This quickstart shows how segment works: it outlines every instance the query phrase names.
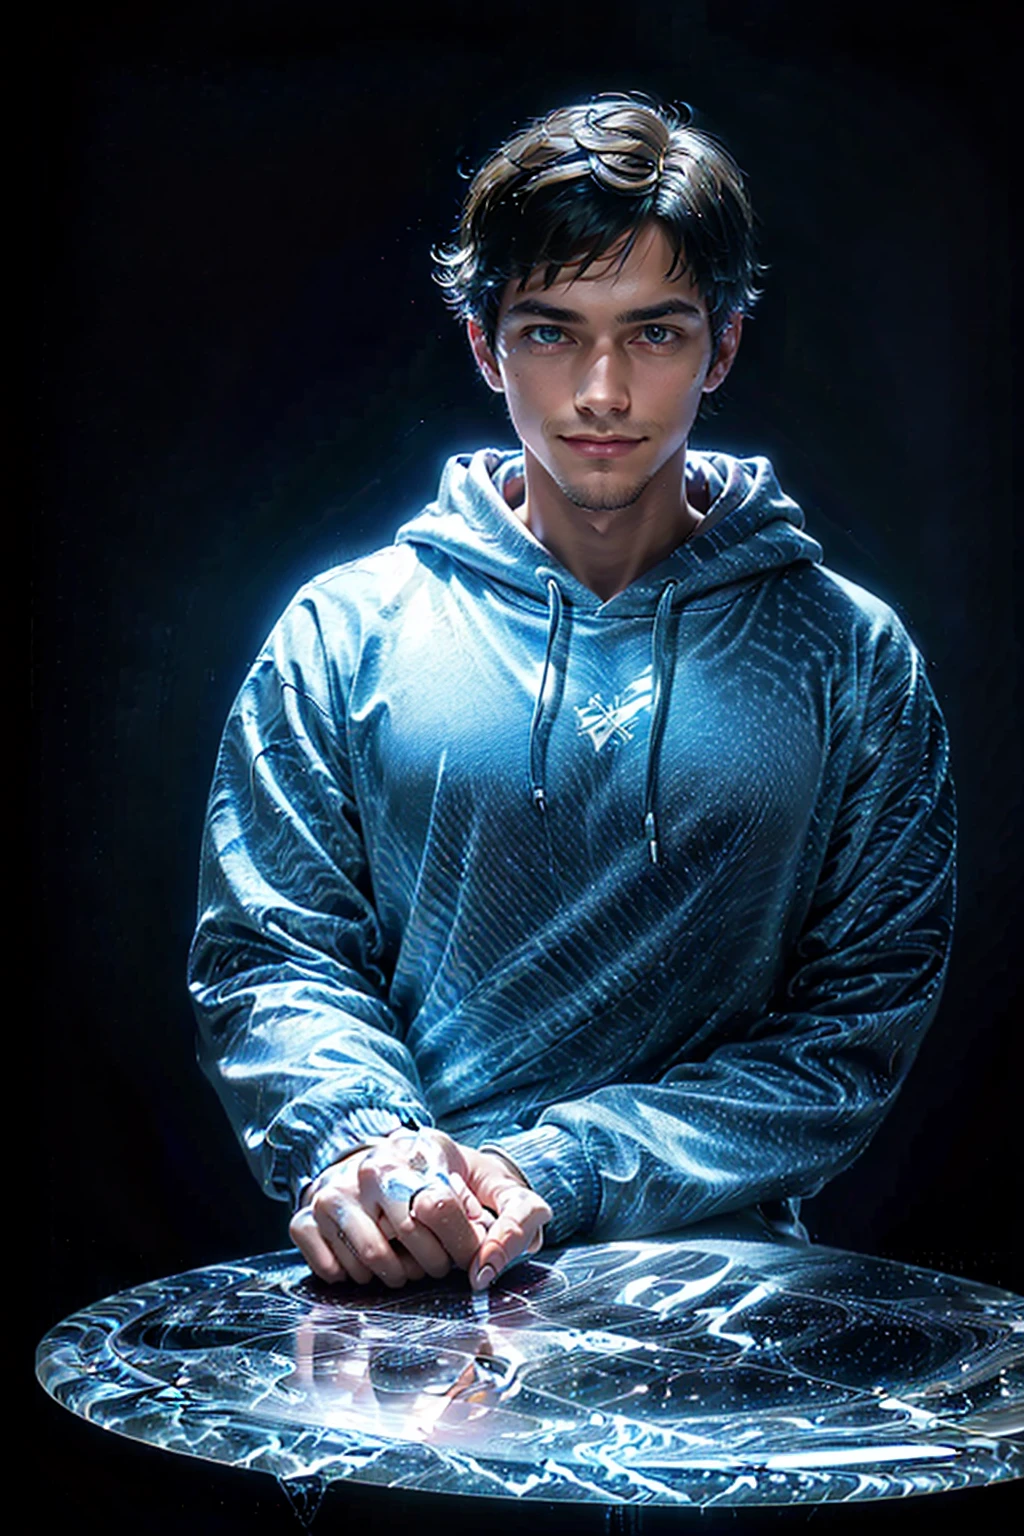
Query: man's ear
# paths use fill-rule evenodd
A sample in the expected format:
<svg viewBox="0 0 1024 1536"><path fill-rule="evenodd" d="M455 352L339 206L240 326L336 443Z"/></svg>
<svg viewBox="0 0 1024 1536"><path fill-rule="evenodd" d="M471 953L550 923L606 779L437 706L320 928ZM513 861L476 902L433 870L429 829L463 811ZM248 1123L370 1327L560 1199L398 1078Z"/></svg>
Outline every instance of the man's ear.
<svg viewBox="0 0 1024 1536"><path fill-rule="evenodd" d="M736 310L730 317L720 339L718 349L710 366L701 391L707 393L713 392L724 380L730 370L739 347L742 332L743 314Z"/></svg>
<svg viewBox="0 0 1024 1536"><path fill-rule="evenodd" d="M496 392L504 393L504 386L496 360L479 323L470 317L467 321L467 332L469 343L479 370L490 388Z"/></svg>

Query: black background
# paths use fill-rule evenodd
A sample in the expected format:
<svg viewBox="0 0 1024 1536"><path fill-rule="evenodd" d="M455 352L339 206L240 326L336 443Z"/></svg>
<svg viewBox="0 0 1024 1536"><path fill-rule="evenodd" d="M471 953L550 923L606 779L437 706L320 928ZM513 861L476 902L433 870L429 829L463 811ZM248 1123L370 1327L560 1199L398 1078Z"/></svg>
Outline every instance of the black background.
<svg viewBox="0 0 1024 1536"><path fill-rule="evenodd" d="M196 1065L184 979L202 814L221 725L246 667L286 600L307 575L388 541L400 521L430 498L447 454L514 438L429 277L429 247L449 234L467 171L522 119L596 90L639 89L695 105L698 124L724 137L749 177L770 272L717 413L697 427L694 444L769 455L834 567L894 604L922 648L950 729L960 817L959 914L946 998L899 1103L863 1158L805 1210L813 1238L1022 1289L1013 1189L1021 1063L1012 1071L1020 910L1018 652L1013 621L1011 39L995 5L925 11L748 4L420 8L411 21L379 6L355 20L336 4L268 3L50 9L40 25L28 126L38 198L29 293L36 370L32 695L34 785L31 993L8 1017L29 1048L17 1095L34 1129L29 1155L10 1160L17 1209L43 1218L18 1224L39 1262L30 1308L31 1342L74 1308L161 1274L286 1245L286 1210L261 1196ZM53 1524L86 1512L117 1530L289 1530L293 1518L274 1483L133 1446L75 1421L33 1389ZM382 1517L459 1530L506 1521L507 1510L334 1488L316 1528ZM817 1515L823 1521L933 1519L936 1500ZM1012 1489L956 1495L956 1511L998 1523ZM730 1527L806 1520L808 1513L719 1514ZM568 1515L537 1508L518 1515L546 1530L567 1529ZM603 1529L598 1511L578 1515L579 1528Z"/></svg>

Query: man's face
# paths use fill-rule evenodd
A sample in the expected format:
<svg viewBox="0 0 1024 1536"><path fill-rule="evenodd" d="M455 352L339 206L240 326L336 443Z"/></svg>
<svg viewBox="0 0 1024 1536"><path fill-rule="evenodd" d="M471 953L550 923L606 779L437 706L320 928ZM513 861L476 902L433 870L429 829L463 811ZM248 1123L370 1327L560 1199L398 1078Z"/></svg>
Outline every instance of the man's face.
<svg viewBox="0 0 1024 1536"><path fill-rule="evenodd" d="M514 280L508 284L501 300L493 353L475 322L469 322L469 342L490 386L505 393L512 422L526 452L572 504L595 511L631 506L654 479L679 465L703 395L718 387L729 369L739 341L741 317L735 314L713 359L706 305L687 274L666 280L673 252L663 229L653 222L642 230L621 269L617 247L579 278L567 267L556 284L544 289L541 271L533 273L522 292Z"/></svg>

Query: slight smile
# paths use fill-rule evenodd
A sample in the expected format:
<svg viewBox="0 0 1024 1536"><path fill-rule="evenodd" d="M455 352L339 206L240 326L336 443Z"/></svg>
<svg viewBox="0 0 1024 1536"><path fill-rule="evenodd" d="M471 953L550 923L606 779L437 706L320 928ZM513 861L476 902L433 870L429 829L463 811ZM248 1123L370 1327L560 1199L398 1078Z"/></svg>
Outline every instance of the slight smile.
<svg viewBox="0 0 1024 1536"><path fill-rule="evenodd" d="M585 457L608 458L620 457L628 453L646 439L609 436L594 437L580 436L563 436L562 440Z"/></svg>

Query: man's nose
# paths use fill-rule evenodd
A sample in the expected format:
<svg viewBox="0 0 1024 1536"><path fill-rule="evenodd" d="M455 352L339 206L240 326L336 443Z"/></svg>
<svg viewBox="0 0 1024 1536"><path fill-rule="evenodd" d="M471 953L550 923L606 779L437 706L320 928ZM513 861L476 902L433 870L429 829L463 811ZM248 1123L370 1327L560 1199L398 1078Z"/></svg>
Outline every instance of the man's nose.
<svg viewBox="0 0 1024 1536"><path fill-rule="evenodd" d="M597 416L624 412L630 405L626 361L608 346L588 358L576 389L575 402L577 409Z"/></svg>

